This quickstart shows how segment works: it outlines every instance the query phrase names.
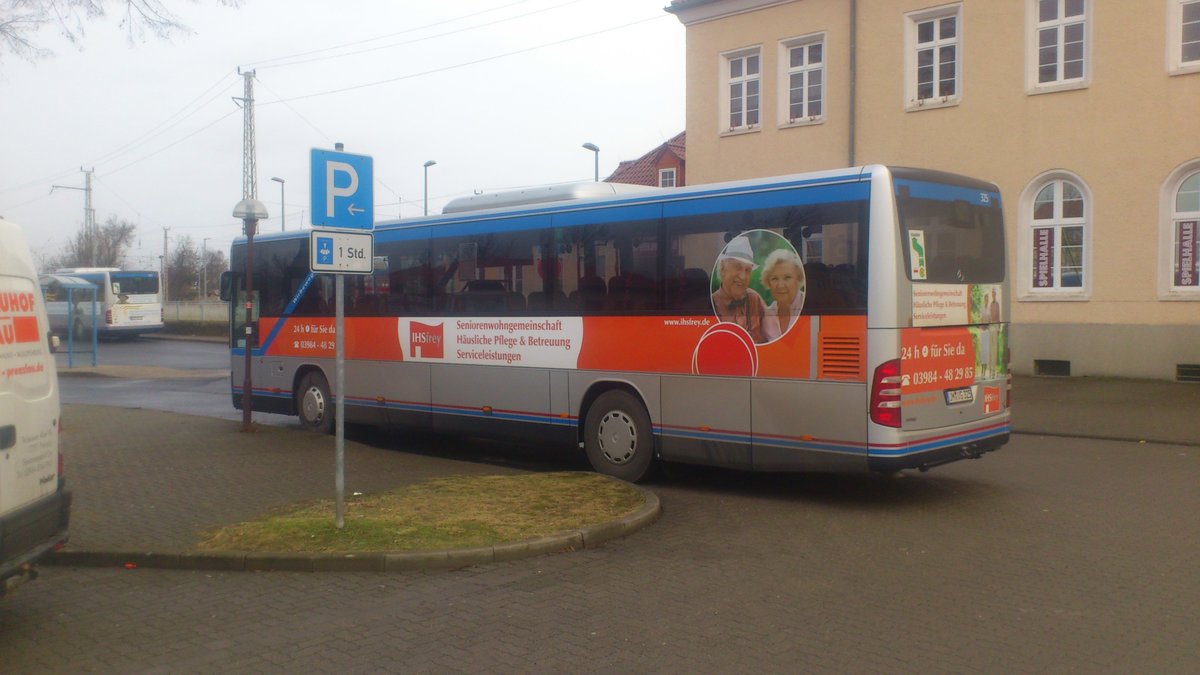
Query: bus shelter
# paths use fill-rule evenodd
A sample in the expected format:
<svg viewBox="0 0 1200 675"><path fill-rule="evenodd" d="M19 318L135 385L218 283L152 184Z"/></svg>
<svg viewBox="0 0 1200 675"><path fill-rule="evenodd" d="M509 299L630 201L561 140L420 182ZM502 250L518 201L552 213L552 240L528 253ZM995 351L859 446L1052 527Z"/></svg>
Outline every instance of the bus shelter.
<svg viewBox="0 0 1200 675"><path fill-rule="evenodd" d="M51 331L66 341L67 353L67 368L73 367L75 354L90 355L92 367L97 365L98 341L98 318L97 285L76 276L56 275L43 275L38 278L45 301Z"/></svg>

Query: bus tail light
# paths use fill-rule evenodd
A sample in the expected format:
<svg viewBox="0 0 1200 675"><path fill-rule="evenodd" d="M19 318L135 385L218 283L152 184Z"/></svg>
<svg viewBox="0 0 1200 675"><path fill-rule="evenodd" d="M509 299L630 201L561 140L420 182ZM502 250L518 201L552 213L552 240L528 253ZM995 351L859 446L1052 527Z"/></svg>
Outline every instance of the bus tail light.
<svg viewBox="0 0 1200 675"><path fill-rule="evenodd" d="M1006 379L1005 408L1007 409L1011 408L1012 382L1011 357L1011 349L1006 345L1004 352L1005 371L1007 374Z"/></svg>
<svg viewBox="0 0 1200 675"><path fill-rule="evenodd" d="M113 321L113 314L111 309L107 309L105 313L105 321L107 325L112 325Z"/></svg>
<svg viewBox="0 0 1200 675"><path fill-rule="evenodd" d="M879 425L897 428L901 427L901 383L900 360L895 359L883 363L875 369L872 383L870 405L870 417L872 421Z"/></svg>

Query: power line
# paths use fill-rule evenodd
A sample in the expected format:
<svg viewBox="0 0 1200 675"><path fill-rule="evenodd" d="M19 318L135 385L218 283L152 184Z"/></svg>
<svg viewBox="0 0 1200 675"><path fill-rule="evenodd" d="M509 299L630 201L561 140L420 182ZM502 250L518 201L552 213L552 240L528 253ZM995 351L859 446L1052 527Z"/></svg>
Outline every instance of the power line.
<svg viewBox="0 0 1200 675"><path fill-rule="evenodd" d="M333 46L265 60L243 65L243 70L251 66L270 68L279 66L269 66L265 64L302 57L389 38L477 16L528 2L530 0L519 0L501 6L451 18L436 22L380 36L354 41Z"/></svg>
<svg viewBox="0 0 1200 675"><path fill-rule="evenodd" d="M373 87L423 76L452 70L534 51L545 48L588 38L640 24L669 17L663 14L596 31L491 56L411 74L355 85L282 99L260 103L261 106L319 97Z"/></svg>
<svg viewBox="0 0 1200 675"><path fill-rule="evenodd" d="M278 68L358 55L381 50L404 46L434 39L450 36L515 20L561 8L584 1L585 0L570 0L563 3L517 15L454 30L395 43L377 46L354 51L287 62L265 67L268 68ZM380 38L372 38L362 42L374 41ZM356 43L351 43L343 46L351 46Z"/></svg>
<svg viewBox="0 0 1200 675"><path fill-rule="evenodd" d="M209 93L225 79L225 75L219 80L190 102L147 131L113 150L106 153L85 163L95 165L119 157L139 144L160 136L192 116L210 102L224 93L224 89L211 97L201 105L173 123L169 123ZM42 185L48 182L52 182L74 173L74 169L64 170L51 175L29 181L18 185L0 188L0 193L14 191ZM226 89L232 84L226 84Z"/></svg>

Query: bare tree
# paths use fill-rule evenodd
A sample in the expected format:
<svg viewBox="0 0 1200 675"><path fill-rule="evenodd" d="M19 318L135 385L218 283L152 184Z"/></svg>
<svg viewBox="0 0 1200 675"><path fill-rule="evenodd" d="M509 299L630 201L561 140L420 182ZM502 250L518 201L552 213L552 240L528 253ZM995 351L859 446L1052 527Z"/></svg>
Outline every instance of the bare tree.
<svg viewBox="0 0 1200 675"><path fill-rule="evenodd" d="M137 225L110 215L105 223L91 233L83 226L67 245L66 250L61 255L48 258L44 264L45 269L50 270L69 267L123 267L129 249L136 239Z"/></svg>
<svg viewBox="0 0 1200 675"><path fill-rule="evenodd" d="M107 15L110 7L119 6L124 13L119 23L131 42L144 39L147 33L163 39L169 39L177 33L185 33L189 30L167 8L167 0L0 0L0 56L5 51L31 61L50 56L53 52L37 45L33 36L46 25L55 25L61 34L73 44L80 44L85 32L85 24ZM237 6L241 0L216 0L220 5Z"/></svg>
<svg viewBox="0 0 1200 675"><path fill-rule="evenodd" d="M202 264L200 251L189 236L185 236L177 240L174 251L169 255L167 263L167 280L166 297L172 300L194 300L199 296Z"/></svg>
<svg viewBox="0 0 1200 675"><path fill-rule="evenodd" d="M202 282L201 287L206 290L209 296L214 297L218 294L220 275L229 269L229 264L224 252L220 250L207 249L204 254L205 258L204 269L201 278ZM202 297L201 300L208 300L210 297Z"/></svg>

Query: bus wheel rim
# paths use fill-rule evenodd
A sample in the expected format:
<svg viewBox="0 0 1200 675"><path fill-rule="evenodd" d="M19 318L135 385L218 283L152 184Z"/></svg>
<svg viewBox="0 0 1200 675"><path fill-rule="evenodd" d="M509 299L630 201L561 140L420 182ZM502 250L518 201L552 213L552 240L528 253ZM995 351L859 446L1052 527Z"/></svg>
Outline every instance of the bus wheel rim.
<svg viewBox="0 0 1200 675"><path fill-rule="evenodd" d="M611 462L618 465L626 464L633 458L637 449L637 427L632 418L623 411L614 410L607 413L601 418L598 431L599 443L601 450L606 458Z"/></svg>
<svg viewBox="0 0 1200 675"><path fill-rule="evenodd" d="M314 423L319 423L323 417L325 404L323 395L319 388L315 387L310 387L305 393L303 401L303 406L306 417Z"/></svg>

